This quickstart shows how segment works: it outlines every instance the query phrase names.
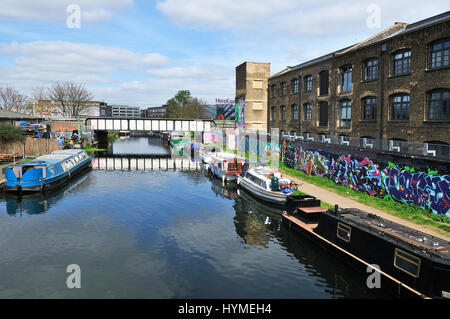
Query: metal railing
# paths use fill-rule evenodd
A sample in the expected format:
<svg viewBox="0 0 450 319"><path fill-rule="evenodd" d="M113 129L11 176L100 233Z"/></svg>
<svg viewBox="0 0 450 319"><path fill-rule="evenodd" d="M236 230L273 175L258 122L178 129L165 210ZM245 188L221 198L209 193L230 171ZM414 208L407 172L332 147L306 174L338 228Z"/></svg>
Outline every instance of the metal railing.
<svg viewBox="0 0 450 319"><path fill-rule="evenodd" d="M388 152L395 152L412 155L433 157L443 159L450 160L450 145L445 144L408 142L396 140L392 140L354 137L306 133L302 134L285 132L286 133L280 134L280 138L293 141L297 140L327 144L348 146L357 148L370 149L377 151Z"/></svg>

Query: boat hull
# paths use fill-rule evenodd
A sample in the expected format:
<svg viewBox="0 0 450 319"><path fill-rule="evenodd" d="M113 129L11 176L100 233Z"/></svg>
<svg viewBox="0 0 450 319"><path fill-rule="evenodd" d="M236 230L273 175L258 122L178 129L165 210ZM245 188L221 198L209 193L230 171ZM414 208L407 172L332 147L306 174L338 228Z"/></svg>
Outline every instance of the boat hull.
<svg viewBox="0 0 450 319"><path fill-rule="evenodd" d="M51 178L40 181L22 182L5 182L4 188L6 192L17 193L24 193L43 192L56 189L65 185L72 178L79 175L82 172L92 167L91 157L88 157L81 162L76 166L63 173L58 175Z"/></svg>
<svg viewBox="0 0 450 319"><path fill-rule="evenodd" d="M287 194L285 194L281 192L275 192L267 190L263 188L252 183L244 178L240 177L239 176L238 183L240 187L242 187L255 196L266 201L277 204L282 205L286 204L287 198Z"/></svg>

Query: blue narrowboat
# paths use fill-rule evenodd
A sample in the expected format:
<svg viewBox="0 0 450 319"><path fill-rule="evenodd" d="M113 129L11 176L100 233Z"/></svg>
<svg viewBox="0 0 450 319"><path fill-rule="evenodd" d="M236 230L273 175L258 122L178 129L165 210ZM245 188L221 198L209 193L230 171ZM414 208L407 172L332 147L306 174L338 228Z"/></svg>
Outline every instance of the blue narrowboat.
<svg viewBox="0 0 450 319"><path fill-rule="evenodd" d="M64 184L72 177L76 175L85 169L91 167L91 159L84 150L76 149L60 150L36 158L30 161L6 168L5 171L5 191L10 192L33 192L44 191L55 188Z"/></svg>

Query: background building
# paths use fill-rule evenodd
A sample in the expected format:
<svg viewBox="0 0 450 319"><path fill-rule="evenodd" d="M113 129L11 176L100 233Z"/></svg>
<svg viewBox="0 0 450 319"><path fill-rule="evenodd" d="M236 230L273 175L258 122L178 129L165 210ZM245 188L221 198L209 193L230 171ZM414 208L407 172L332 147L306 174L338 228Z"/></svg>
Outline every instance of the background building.
<svg viewBox="0 0 450 319"><path fill-rule="evenodd" d="M138 107L123 105L107 105L105 109L104 117L119 117L126 118L124 117L133 118L137 118L141 117L140 108Z"/></svg>
<svg viewBox="0 0 450 319"><path fill-rule="evenodd" d="M144 117L147 118L164 118L166 115L168 107L168 105L161 105L163 106L155 107L148 107L148 108L144 110Z"/></svg>
<svg viewBox="0 0 450 319"><path fill-rule="evenodd" d="M366 40L307 62L283 70L271 76L268 80L268 129L278 127L283 134L308 139L314 135L323 141L338 140L341 144L360 143L359 147L379 143L388 143L388 150L407 151L417 142L433 144L436 152L448 152L450 140L450 11L412 24L398 23ZM244 86L244 82L237 77L237 96ZM437 145L447 146L440 150Z"/></svg>
<svg viewBox="0 0 450 319"><path fill-rule="evenodd" d="M267 129L267 95L268 81L270 74L270 63L245 62L236 67L236 96L235 101L239 106L238 122L241 126L245 125L245 128L258 129Z"/></svg>

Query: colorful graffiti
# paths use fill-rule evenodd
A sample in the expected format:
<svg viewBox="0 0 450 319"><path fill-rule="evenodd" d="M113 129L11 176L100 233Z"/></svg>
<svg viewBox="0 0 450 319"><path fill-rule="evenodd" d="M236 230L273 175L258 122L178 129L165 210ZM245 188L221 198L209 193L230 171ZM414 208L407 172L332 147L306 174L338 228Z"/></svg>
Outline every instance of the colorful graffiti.
<svg viewBox="0 0 450 319"><path fill-rule="evenodd" d="M411 203L424 208L428 207L435 213L439 214L450 215L450 176L446 175L442 176L436 174L430 175L424 172L412 173L407 170L403 170L397 167L385 168L381 173L386 192L396 200L407 204Z"/></svg>
<svg viewBox="0 0 450 319"><path fill-rule="evenodd" d="M305 149L299 144L287 143L285 150L284 161L288 167L304 171L308 175L326 176L336 183L345 185L356 190L364 191L371 195L383 198L387 195L398 201L414 204L422 208L430 208L436 214L450 215L450 175L438 175L436 171L428 169L428 172L415 172L413 168L405 166L402 170L390 161L385 169L380 170L379 166L367 157L360 161L351 158L351 155L338 155Z"/></svg>
<svg viewBox="0 0 450 319"><path fill-rule="evenodd" d="M351 159L349 154L347 157L342 155L336 160L332 160L327 176L336 183L344 184L354 189L365 191L371 195L376 195L382 198L385 194L384 186L378 166L366 157L363 161L359 162L357 160Z"/></svg>

